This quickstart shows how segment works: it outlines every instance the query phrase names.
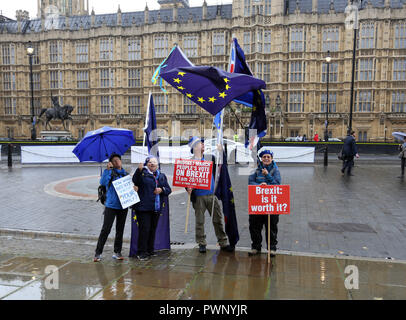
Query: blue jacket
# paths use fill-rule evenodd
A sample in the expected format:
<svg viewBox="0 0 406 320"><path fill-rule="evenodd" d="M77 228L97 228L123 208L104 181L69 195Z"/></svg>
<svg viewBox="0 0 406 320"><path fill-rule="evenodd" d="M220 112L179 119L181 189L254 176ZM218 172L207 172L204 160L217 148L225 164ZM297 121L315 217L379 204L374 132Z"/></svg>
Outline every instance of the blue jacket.
<svg viewBox="0 0 406 320"><path fill-rule="evenodd" d="M113 179L112 181L116 180L125 176L129 174L123 169L119 170L113 168L113 169L105 169L100 180L100 184L105 186L107 190L106 195L106 197L105 206L109 208L118 209L122 210L123 209L121 205L120 201L113 185L108 186L111 178L112 176L112 171L114 170L116 175Z"/></svg>
<svg viewBox="0 0 406 320"><path fill-rule="evenodd" d="M264 182L268 185L280 185L281 183L281 178L279 170L275 162L274 161L269 165L264 167L269 172L266 176L262 174L262 165L259 165L255 172L251 175L249 177L249 185L259 185Z"/></svg>
<svg viewBox="0 0 406 320"><path fill-rule="evenodd" d="M160 207L162 210L163 198L171 193L171 189L167 181L165 174L161 172L158 177L158 185L156 184L155 177L144 168L141 170L137 169L133 176L132 180L134 185L138 187L138 194L140 198L140 202L134 205L134 209L138 211L155 211L155 196L154 191L157 187L162 189L162 193L160 195Z"/></svg>

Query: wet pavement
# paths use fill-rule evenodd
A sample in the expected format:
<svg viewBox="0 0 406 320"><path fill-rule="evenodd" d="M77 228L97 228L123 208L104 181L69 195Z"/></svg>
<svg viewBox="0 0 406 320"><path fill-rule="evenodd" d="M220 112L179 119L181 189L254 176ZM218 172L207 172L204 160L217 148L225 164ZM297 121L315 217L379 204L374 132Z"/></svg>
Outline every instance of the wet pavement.
<svg viewBox="0 0 406 320"><path fill-rule="evenodd" d="M402 262L373 259L295 255L279 252L268 265L266 253L249 258L245 250L239 250L234 253L223 252L211 245L206 254L200 254L196 248L187 249L175 248L170 251L162 251L155 257L148 261L141 261L131 258L120 261L111 260L112 247L110 243L106 248L104 258L100 263L91 262L91 255L81 254L95 244L89 243L79 244L58 239L48 240L13 238L13 244L9 247L3 245L10 240L0 236L2 251L0 255L0 300L199 300L276 300L280 299L321 300L379 300L406 299L406 263ZM27 249L25 245L37 241L35 253Z"/></svg>

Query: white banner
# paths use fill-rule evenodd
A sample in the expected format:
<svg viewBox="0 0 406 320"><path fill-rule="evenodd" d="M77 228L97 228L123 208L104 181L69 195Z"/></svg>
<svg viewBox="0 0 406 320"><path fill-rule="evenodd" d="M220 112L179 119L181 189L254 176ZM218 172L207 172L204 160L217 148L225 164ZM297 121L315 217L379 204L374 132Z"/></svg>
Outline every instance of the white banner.
<svg viewBox="0 0 406 320"><path fill-rule="evenodd" d="M132 179L130 175L128 175L124 177L116 180L112 182L113 185L116 191L121 204L123 208L124 209L129 207L134 204L138 203L140 201L139 197L137 193L133 188L133 184Z"/></svg>
<svg viewBox="0 0 406 320"><path fill-rule="evenodd" d="M159 146L160 163L169 164L174 164L176 159L182 158L183 159L188 159L192 158L192 154L190 152L190 148L187 144L182 146ZM148 151L147 147L137 146L131 146L131 163L143 163L148 155Z"/></svg>
<svg viewBox="0 0 406 320"><path fill-rule="evenodd" d="M67 145L65 146L21 146L21 163L76 163L80 161L72 152L76 145Z"/></svg>
<svg viewBox="0 0 406 320"><path fill-rule="evenodd" d="M258 151L258 156L262 150L269 150L273 152L274 156L273 157L276 163L287 163L291 162L302 163L314 163L315 147L291 147L275 146L269 147L271 146L267 146L262 148Z"/></svg>

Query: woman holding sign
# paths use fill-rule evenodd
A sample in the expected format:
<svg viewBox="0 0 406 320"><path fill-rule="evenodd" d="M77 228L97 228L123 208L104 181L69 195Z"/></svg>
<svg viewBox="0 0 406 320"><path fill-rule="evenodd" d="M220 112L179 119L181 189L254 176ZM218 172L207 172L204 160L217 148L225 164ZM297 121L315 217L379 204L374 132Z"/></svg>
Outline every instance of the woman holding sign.
<svg viewBox="0 0 406 320"><path fill-rule="evenodd" d="M101 232L98 241L94 259L94 262L99 262L101 259L101 255L106 241L110 232L115 219L116 219L116 234L114 244L114 250L113 259L123 260L123 256L121 255L123 236L124 228L128 210L123 208L117 194L112 182L129 174L122 168L121 156L113 153L109 158L109 161L106 168L103 172L100 182L101 185L105 186L107 190L106 195L104 215L104 220Z"/></svg>
<svg viewBox="0 0 406 320"><path fill-rule="evenodd" d="M269 150L264 150L258 155L261 159L255 172L249 176L249 185L281 185L281 178L280 173L276 164L273 160L273 153ZM249 227L252 243L252 249L249 253L250 256L258 254L261 252L262 238L261 232L265 224L266 239L268 239L268 215L249 215ZM269 228L270 232L270 241L269 248L273 257L276 250L277 240L277 226L279 219L279 215L272 214L270 217L270 224Z"/></svg>
<svg viewBox="0 0 406 320"><path fill-rule="evenodd" d="M144 165L140 164L133 177L134 188L138 193L140 200L134 207L137 216L139 232L138 235L138 247L137 258L140 260L147 260L149 256L155 256L154 247L155 235L161 210L163 207L163 197L167 196L171 193L171 189L167 181L167 177L158 168L158 159L152 156L146 158Z"/></svg>

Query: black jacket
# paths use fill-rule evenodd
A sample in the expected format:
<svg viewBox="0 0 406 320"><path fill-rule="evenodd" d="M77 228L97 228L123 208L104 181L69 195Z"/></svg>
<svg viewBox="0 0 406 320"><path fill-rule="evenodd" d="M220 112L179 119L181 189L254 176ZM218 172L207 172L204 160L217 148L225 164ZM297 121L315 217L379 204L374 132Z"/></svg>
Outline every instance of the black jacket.
<svg viewBox="0 0 406 320"><path fill-rule="evenodd" d="M132 207L138 211L155 211L155 196L154 191L156 187L163 189L160 195L160 207L162 210L163 199L171 193L171 189L167 181L166 175L164 173L160 172L158 179L158 185L156 186L156 182L154 177L148 170L144 168L141 170L137 169L133 176L132 180L134 184L138 187L138 194L140 198L140 202L139 202Z"/></svg>
<svg viewBox="0 0 406 320"><path fill-rule="evenodd" d="M343 151L343 156L345 156L347 158L352 158L358 153L355 139L352 135L348 135L344 140Z"/></svg>

